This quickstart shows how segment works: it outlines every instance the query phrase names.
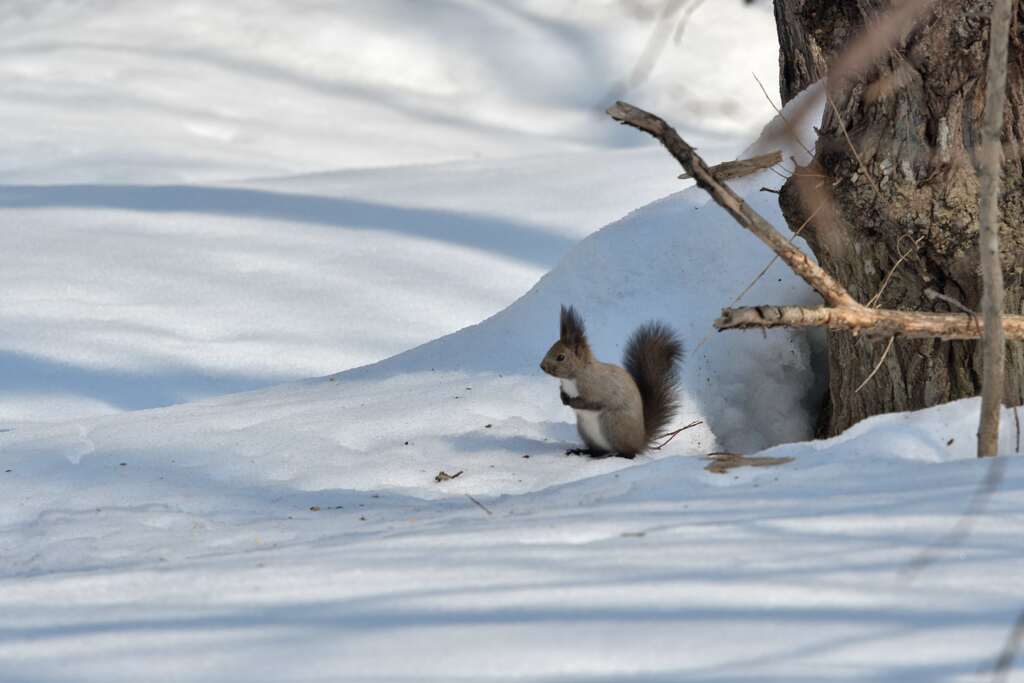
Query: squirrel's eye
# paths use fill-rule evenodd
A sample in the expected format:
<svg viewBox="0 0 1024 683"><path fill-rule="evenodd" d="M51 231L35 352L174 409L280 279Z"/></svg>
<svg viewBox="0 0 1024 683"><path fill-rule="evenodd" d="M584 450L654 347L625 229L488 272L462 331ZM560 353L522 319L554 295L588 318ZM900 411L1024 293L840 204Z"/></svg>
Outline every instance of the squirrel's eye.
<svg viewBox="0 0 1024 683"><path fill-rule="evenodd" d="M558 354L557 358L556 360L560 362L565 360L565 354Z"/></svg>

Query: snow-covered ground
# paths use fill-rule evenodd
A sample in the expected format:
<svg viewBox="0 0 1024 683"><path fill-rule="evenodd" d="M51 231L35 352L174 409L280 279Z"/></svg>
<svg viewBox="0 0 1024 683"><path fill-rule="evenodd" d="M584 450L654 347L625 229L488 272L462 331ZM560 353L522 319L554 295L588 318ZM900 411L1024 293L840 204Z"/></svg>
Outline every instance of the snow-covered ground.
<svg viewBox="0 0 1024 683"><path fill-rule="evenodd" d="M964 543L931 551L932 565L917 574L907 571L931 543L953 528L985 469L972 456L976 402L958 403L918 415L878 418L829 443L781 446L773 453L796 458L789 466L721 475L705 472L702 458L682 455L630 464L586 462L561 456L559 440L569 432L538 407L517 422L496 417L536 404L504 386L477 380L478 405L444 418L475 424L458 438L401 442L429 417L413 413L390 433L364 434L342 408L336 423L324 422L344 385L327 382L75 427L24 437L5 477L4 576L0 604L0 670L4 681L551 681L985 681L1020 606L1022 471L1015 459ZM362 387L367 404L384 410L398 383L418 400L430 396L414 381L397 379ZM466 472L454 481L436 485L431 477L440 469ZM490 515L461 495L474 491ZM449 377L435 381L453 388L462 382ZM197 433L182 443L190 423Z"/></svg>
<svg viewBox="0 0 1024 683"><path fill-rule="evenodd" d="M342 3L278 0L29 2L10 3L0 15L0 117L8 134L0 137L0 249L6 260L0 275L0 420L54 420L159 406L333 372L381 359L483 319L520 297L578 241L598 228L685 185L672 161L656 145L610 122L601 111L615 94L679 117L681 130L712 160L733 159L772 115L751 73L775 88L776 48L770 9L729 2L690 14L678 44L673 34L688 11L682 6L660 19L660 2L380 0ZM654 64L646 81L638 63Z"/></svg>
<svg viewBox="0 0 1024 683"><path fill-rule="evenodd" d="M0 180L7 182L204 182L332 170L554 154L636 144L635 136L608 126L601 112L618 95L686 118L703 141L748 135L769 117L751 72L773 88L777 54L770 6L746 7L730 0L690 13L689 2L650 0L379 0L341 3L318 0L7 0L0 21L0 114L7 133L0 142Z"/></svg>
<svg viewBox="0 0 1024 683"><path fill-rule="evenodd" d="M0 682L146 681L985 681L1021 605L1024 474L1016 458L974 461L975 400L870 420L829 441L806 443L820 390L816 341L792 332L708 335L711 321L767 263L771 254L694 189L683 191L664 152L593 114L593 103L620 88L649 42L666 41L665 56L628 97L665 114L713 160L737 155L768 107L748 72L770 77L775 66L770 9L762 3L667 3L678 11L658 26L656 2L419 2L329 3L65 2L32 0L0 18L5 97L0 114L18 134L0 141L11 162L0 188L4 296L0 319ZM598 357L616 361L628 331L649 317L669 321L687 342L680 424L703 419L662 451L632 461L565 457L576 433L553 380L536 367L555 334L561 302L582 310ZM800 303L815 299L801 282L776 264L743 301ZM759 451L792 460L776 467L710 472L702 455L715 450ZM781 178L767 172L733 186L780 226L774 194ZM994 465L1000 476L994 494L972 498ZM695 106L736 97L689 127ZM1003 450L1017 449L1013 417L1004 417ZM695 10L677 48L671 38L688 6Z"/></svg>

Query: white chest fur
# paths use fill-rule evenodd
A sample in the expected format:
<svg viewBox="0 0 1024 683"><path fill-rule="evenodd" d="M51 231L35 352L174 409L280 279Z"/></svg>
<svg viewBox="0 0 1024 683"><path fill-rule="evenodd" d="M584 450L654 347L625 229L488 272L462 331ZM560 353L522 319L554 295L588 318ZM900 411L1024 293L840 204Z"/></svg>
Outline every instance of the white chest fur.
<svg viewBox="0 0 1024 683"><path fill-rule="evenodd" d="M605 451L612 451L611 445L602 431L598 411L575 409L578 428L585 441ZM575 380L561 379L561 389L571 398L579 397L579 391Z"/></svg>
<svg viewBox="0 0 1024 683"><path fill-rule="evenodd" d="M577 417L577 425L579 430L585 441L602 450L607 451L613 450L609 442L605 437L602 430L598 411L584 410L575 410Z"/></svg>

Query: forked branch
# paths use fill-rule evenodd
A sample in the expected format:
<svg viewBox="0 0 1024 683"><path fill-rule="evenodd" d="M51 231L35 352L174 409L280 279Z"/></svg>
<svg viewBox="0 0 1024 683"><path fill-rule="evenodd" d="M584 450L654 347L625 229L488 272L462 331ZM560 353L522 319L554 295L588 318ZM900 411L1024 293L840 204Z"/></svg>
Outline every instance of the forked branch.
<svg viewBox="0 0 1024 683"><path fill-rule="evenodd" d="M699 155L661 118L623 102L618 102L606 112L616 120L654 136L710 196L739 223L766 244L825 300L825 307L771 306L725 308L715 324L717 330L782 327L824 327L872 337L894 337L957 339L979 339L983 330L974 314L909 311L869 308L857 302L840 283L785 238L766 220L716 177ZM1007 339L1024 340L1024 315L1002 315L1002 328Z"/></svg>
<svg viewBox="0 0 1024 683"><path fill-rule="evenodd" d="M726 185L719 181L696 151L681 138L675 130L659 117L620 101L606 111L614 119L648 133L659 140L701 188L707 191L718 204L768 246L795 272L811 285L831 305L858 305L842 286L798 248L794 246Z"/></svg>
<svg viewBox="0 0 1024 683"><path fill-rule="evenodd" d="M773 152L745 159L723 162L709 168L713 175L720 180L728 180L748 176L779 164L784 160L780 149ZM678 179L688 179L692 177L687 173L678 175Z"/></svg>

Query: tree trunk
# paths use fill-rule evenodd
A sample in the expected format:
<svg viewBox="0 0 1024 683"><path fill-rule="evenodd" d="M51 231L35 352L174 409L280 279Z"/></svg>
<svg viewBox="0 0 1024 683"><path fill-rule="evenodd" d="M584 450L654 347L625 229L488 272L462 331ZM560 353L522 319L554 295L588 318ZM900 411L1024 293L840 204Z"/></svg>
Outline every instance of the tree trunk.
<svg viewBox="0 0 1024 683"><path fill-rule="evenodd" d="M821 211L803 232L820 263L862 304L869 301L893 272L878 302L881 307L914 310L955 311L946 302L924 294L930 288L977 311L982 292L978 266L978 182L976 162L980 144L991 3L986 1L939 0L880 62L844 82L829 82L827 90L836 109L827 103L813 162L785 183L780 201L789 226L799 226L820 203L821 192L831 193L835 211ZM829 397L819 423L821 435L835 435L861 419L880 413L917 409L980 393L981 359L977 343L897 339L878 373L857 393L856 389L878 363L886 344L862 339L840 332L829 332ZM774 0L780 45L781 90L784 102L821 77L851 42L895 4L888 0ZM1007 313L1024 313L1024 229L1024 173L1020 152L1024 129L1024 57L1021 39L1021 6L1017 2L1011 34L1003 139L1005 155L1000 231ZM1005 401L1016 406L1024 397L1024 342L1010 342L1007 347Z"/></svg>

